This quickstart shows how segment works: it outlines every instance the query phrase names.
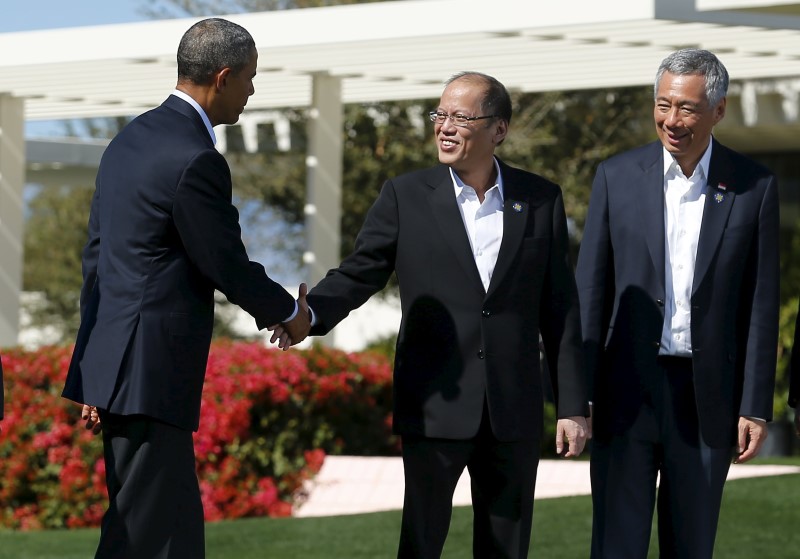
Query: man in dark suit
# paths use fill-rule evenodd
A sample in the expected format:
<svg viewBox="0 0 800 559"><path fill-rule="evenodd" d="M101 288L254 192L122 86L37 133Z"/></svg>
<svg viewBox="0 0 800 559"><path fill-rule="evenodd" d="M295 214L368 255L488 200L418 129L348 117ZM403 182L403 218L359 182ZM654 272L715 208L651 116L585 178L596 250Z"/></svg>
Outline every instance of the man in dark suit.
<svg viewBox="0 0 800 559"><path fill-rule="evenodd" d="M794 424L797 436L800 437L800 308L798 308L798 313L797 317L791 356L790 367L790 385L788 403L790 407L795 408L795 413Z"/></svg>
<svg viewBox="0 0 800 559"><path fill-rule="evenodd" d="M110 506L103 520L97 558L200 558L204 556L203 512L195 469L192 432L198 428L201 394L212 331L215 288L252 315L261 329L282 322L297 342L306 335L309 324L303 297L299 308L293 297L268 277L260 263L250 262L242 242L237 209L232 205L230 172L224 157L214 149L213 125L236 123L253 89L258 54L248 31L223 19L206 19L194 25L183 35L178 50L178 82L175 91L161 106L134 119L110 144L101 160L89 221L89 239L83 254L84 285L81 297L82 321L63 396L83 404L89 428L95 426L97 412L102 428Z"/></svg>
<svg viewBox="0 0 800 559"><path fill-rule="evenodd" d="M309 293L308 300L315 316L312 334L324 334L383 287L393 272L398 276L402 311L394 371L394 431L401 435L405 473L405 497L399 557L439 557L449 528L454 488L465 466L470 472L475 516L473 545L475 557L527 557L531 528L534 487L543 425L542 382L539 366L538 336L541 329L558 402L558 451L568 438L567 456L579 455L584 445L588 410L575 283L569 258L566 220L560 187L538 176L509 166L494 157L494 149L505 139L511 117L511 102L503 84L488 76L469 72L449 79L437 109L430 113L441 165L388 180L367 216L352 253Z"/></svg>
<svg viewBox="0 0 800 559"><path fill-rule="evenodd" d="M723 488L731 458L744 463L756 455L766 437L766 422L772 414L779 308L778 203L776 178L767 170L711 138L712 128L725 115L728 74L721 62L709 51L686 49L671 54L662 63L656 76L654 117L659 141L603 161L595 175L577 270L583 332L592 383L593 437L591 470L594 513L592 558L646 558L658 476L658 532L661 557L711 558Z"/></svg>

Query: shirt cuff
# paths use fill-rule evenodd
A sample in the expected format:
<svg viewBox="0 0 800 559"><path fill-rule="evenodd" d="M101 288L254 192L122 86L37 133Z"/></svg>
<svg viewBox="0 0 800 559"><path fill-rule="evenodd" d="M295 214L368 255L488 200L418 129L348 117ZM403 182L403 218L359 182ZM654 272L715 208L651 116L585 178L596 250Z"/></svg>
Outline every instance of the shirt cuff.
<svg viewBox="0 0 800 559"><path fill-rule="evenodd" d="M299 310L299 306L297 302L295 300L294 309L290 316L281 322L285 323L289 322L295 318Z"/></svg>

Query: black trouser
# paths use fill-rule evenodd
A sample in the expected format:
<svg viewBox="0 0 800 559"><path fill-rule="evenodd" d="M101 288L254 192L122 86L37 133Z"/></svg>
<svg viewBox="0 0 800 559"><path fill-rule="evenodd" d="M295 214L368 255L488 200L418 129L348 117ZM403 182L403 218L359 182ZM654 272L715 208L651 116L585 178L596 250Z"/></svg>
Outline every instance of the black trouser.
<svg viewBox="0 0 800 559"><path fill-rule="evenodd" d="M205 556L203 510L195 467L192 433L145 416L123 416L101 411L100 416L102 426L109 506L102 520L100 541L96 555L96 559L201 559Z"/></svg>
<svg viewBox="0 0 800 559"><path fill-rule="evenodd" d="M530 440L507 442L498 441L492 434L486 410L478 435L471 440L449 440L410 436L402 436L405 489L402 526L398 558L432 559L440 557L448 532L452 510L452 500L456 485L465 467L470 473L474 516L473 537L473 555L477 558L527 558L532 524L534 491L540 448L539 440Z"/></svg>
<svg viewBox="0 0 800 559"><path fill-rule="evenodd" d="M693 382L692 364L690 358L659 357L659 376L656 385L645 391L645 400L635 422L628 432L605 441L593 440L591 451L591 471L593 511L592 559L643 559L647 557L654 509L657 501L660 558L708 559L712 557L724 484L733 457L734 447L712 448L703 442L700 433ZM660 479L657 496L656 485L659 474Z"/></svg>

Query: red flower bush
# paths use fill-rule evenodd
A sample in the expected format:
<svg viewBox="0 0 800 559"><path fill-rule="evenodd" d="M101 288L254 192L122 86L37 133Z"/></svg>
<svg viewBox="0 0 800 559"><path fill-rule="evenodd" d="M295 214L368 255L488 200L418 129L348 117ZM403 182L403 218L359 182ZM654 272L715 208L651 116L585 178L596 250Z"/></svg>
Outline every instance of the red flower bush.
<svg viewBox="0 0 800 559"><path fill-rule="evenodd" d="M200 428L194 436L198 476L207 521L248 516L288 516L305 480L320 470L326 453L371 454L395 454L399 450L390 428L391 371L386 357L374 353L350 354L326 348L283 352L255 343L215 341L211 349L203 394ZM6 408L0 436L0 526L22 529L98 526L107 503L101 438L82 428L78 406L60 397L71 353L69 347L48 347L32 352L13 350L2 355L6 381Z"/></svg>

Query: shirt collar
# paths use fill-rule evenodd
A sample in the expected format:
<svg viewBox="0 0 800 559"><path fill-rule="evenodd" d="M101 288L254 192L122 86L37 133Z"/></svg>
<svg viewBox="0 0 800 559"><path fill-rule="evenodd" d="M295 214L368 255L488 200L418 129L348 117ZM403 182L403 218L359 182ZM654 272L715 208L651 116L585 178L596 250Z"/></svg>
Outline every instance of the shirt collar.
<svg viewBox="0 0 800 559"><path fill-rule="evenodd" d="M504 201L503 184L503 180L498 161L493 156L493 162L496 170L497 178L495 183L500 202ZM449 169L453 183L456 197L459 197L462 193L465 186L467 186L452 168L451 166Z"/></svg>
<svg viewBox="0 0 800 559"><path fill-rule="evenodd" d="M698 170L702 173L702 177L707 179L709 169L713 143L713 139L710 139L708 145L695 170L696 173ZM674 166L675 172L683 172L672 154L668 152L666 148L662 146L663 155L663 173L665 178Z"/></svg>
<svg viewBox="0 0 800 559"><path fill-rule="evenodd" d="M207 130L212 140L212 143L216 144L216 137L213 128L207 115L200 105L191 96L180 90L176 89L171 94L182 99L188 103L197 111L206 127Z"/></svg>

